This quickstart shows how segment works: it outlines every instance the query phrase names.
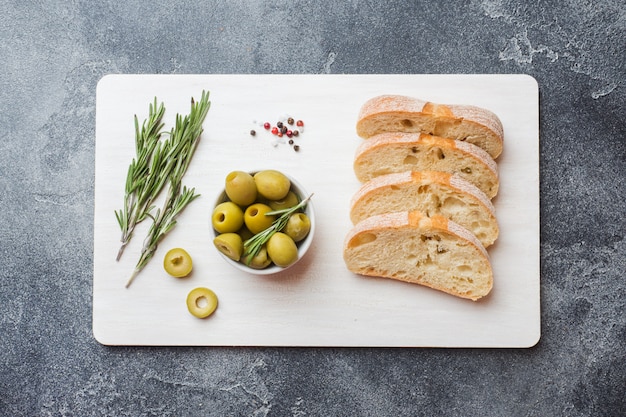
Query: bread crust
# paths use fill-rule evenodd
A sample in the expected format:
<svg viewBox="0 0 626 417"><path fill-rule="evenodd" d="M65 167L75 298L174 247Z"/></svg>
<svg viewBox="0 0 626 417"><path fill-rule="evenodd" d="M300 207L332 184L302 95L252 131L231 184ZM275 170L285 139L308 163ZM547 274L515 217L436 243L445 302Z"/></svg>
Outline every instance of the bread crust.
<svg viewBox="0 0 626 417"><path fill-rule="evenodd" d="M387 212L407 210L420 210L429 216L439 214L451 219L474 233L485 247L491 246L497 238L499 230L494 207L488 197L477 187L457 175L438 171L408 171L378 176L362 185L360 189L353 195L350 205L350 219L355 224L367 217ZM453 206L448 206L449 201Z"/></svg>
<svg viewBox="0 0 626 417"><path fill-rule="evenodd" d="M382 95L372 98L364 103L359 112L356 127L357 134L362 138L367 139L382 132L418 132L447 137L477 145L489 153L492 158L496 159L503 151L504 131L502 123L496 114L489 110L477 106L457 104L438 104L411 97L399 95Z"/></svg>
<svg viewBox="0 0 626 417"><path fill-rule="evenodd" d="M440 215L428 217L418 211L405 211L382 214L370 217L358 223L346 236L344 243L344 260L349 270L357 274L387 278L423 285L459 297L475 301L485 296L491 291L493 284L493 273L488 253L484 247L470 231ZM390 248L397 256L418 257L420 251L429 252L425 244L420 244L423 236L432 236L443 237L445 242L451 242L445 250L454 256L462 253L466 256L471 256L474 261L479 264L480 270L474 271L471 277L446 276L447 280L441 278L443 265L437 264L437 253L427 257L440 268L433 273L426 268L407 265L404 270L391 270L379 259L382 242L376 240L389 233L391 242L397 242L399 248ZM402 253L402 243L407 241L406 236L412 237L413 242L417 242L417 249L412 247L410 253ZM457 264L449 266L454 269Z"/></svg>
<svg viewBox="0 0 626 417"><path fill-rule="evenodd" d="M496 163L490 155L480 148L469 143L422 133L410 133L394 132L379 134L360 144L355 153L353 167L356 177L362 182L366 182L377 176L407 171L440 171L458 175L473 184L480 189L491 199L497 194L499 186L498 168ZM394 160L392 164L384 162L385 154ZM472 164L479 169L467 171L467 164ZM432 156L432 152L442 152L437 156ZM380 160L380 168L374 165ZM410 157L410 163L405 162Z"/></svg>

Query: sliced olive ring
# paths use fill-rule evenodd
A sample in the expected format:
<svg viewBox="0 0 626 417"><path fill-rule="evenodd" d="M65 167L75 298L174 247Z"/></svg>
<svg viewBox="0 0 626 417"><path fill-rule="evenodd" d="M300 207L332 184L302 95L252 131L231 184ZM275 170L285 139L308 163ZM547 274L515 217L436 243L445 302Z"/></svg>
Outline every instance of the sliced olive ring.
<svg viewBox="0 0 626 417"><path fill-rule="evenodd" d="M216 309L218 305L218 299L215 293L210 289L203 287L199 287L190 291L186 301L189 312L197 318L205 318L211 315Z"/></svg>

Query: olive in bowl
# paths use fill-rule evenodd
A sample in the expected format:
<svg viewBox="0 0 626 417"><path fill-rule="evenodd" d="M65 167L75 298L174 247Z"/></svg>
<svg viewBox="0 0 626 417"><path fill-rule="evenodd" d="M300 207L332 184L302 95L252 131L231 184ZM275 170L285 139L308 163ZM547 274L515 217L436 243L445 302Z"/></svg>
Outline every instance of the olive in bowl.
<svg viewBox="0 0 626 417"><path fill-rule="evenodd" d="M311 245L314 233L315 219L311 196L294 178L276 170L250 171L233 171L226 176L224 189L216 200L211 218L212 224L211 230L214 246L225 260L237 269L256 275L268 275L283 271L297 263L304 255ZM222 217L224 203L235 203L243 213L243 224L238 231L224 231Z"/></svg>

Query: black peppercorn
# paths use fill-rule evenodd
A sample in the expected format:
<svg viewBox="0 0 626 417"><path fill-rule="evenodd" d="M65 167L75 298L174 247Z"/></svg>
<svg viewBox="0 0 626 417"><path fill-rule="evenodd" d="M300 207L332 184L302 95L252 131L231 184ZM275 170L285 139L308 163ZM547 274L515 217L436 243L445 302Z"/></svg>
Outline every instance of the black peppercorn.
<svg viewBox="0 0 626 417"><path fill-rule="evenodd" d="M276 125L280 130L283 126L283 123L280 121L279 122L278 121Z"/></svg>
<svg viewBox="0 0 626 417"><path fill-rule="evenodd" d="M295 130L292 132L293 136L297 136L299 135L299 131L297 130Z"/></svg>
<svg viewBox="0 0 626 417"><path fill-rule="evenodd" d="M294 148L294 151L298 152L300 148L299 145L294 145L293 150Z"/></svg>
<svg viewBox="0 0 626 417"><path fill-rule="evenodd" d="M294 119L291 117L289 117L287 121L288 124L291 125L294 123Z"/></svg>
<svg viewBox="0 0 626 417"><path fill-rule="evenodd" d="M255 136L256 135L256 131L255 130L251 130L250 133L251 136Z"/></svg>

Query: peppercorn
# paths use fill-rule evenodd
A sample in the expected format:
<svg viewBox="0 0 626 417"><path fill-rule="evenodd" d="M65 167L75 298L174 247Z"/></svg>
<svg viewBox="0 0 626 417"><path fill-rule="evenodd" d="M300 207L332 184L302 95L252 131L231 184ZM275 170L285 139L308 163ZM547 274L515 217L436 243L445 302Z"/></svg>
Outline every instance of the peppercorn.
<svg viewBox="0 0 626 417"><path fill-rule="evenodd" d="M300 148L299 145L294 145L293 150L294 148L294 151L298 152Z"/></svg>
<svg viewBox="0 0 626 417"><path fill-rule="evenodd" d="M294 119L291 117L289 117L287 121L288 124L291 125L294 123Z"/></svg>
<svg viewBox="0 0 626 417"><path fill-rule="evenodd" d="M263 125L266 130L269 130L271 126L269 122L265 122L264 125Z"/></svg>
<svg viewBox="0 0 626 417"><path fill-rule="evenodd" d="M280 121L278 121L276 125L280 130L283 126L283 123Z"/></svg>
<svg viewBox="0 0 626 417"><path fill-rule="evenodd" d="M291 130L287 130L285 133L287 136L291 138L293 136L293 132Z"/></svg>
<svg viewBox="0 0 626 417"><path fill-rule="evenodd" d="M293 130L292 135L297 137L299 135L299 131L297 130Z"/></svg>
<svg viewBox="0 0 626 417"><path fill-rule="evenodd" d="M272 134L276 135L278 133L278 129L277 127L273 127L271 131Z"/></svg>
<svg viewBox="0 0 626 417"><path fill-rule="evenodd" d="M280 129L281 133L286 134L287 130L288 130L286 126L282 126Z"/></svg>
<svg viewBox="0 0 626 417"><path fill-rule="evenodd" d="M251 136L255 136L256 135L256 131L255 130L251 130L250 133Z"/></svg>
<svg viewBox="0 0 626 417"><path fill-rule="evenodd" d="M297 126L300 127L304 126L304 122L302 120L298 120L296 123Z"/></svg>
<svg viewBox="0 0 626 417"><path fill-rule="evenodd" d="M293 145L294 142L293 139L291 139L287 142L291 145Z"/></svg>

